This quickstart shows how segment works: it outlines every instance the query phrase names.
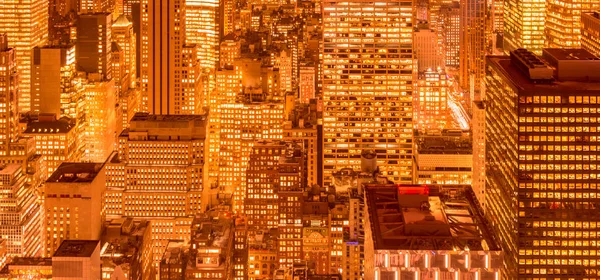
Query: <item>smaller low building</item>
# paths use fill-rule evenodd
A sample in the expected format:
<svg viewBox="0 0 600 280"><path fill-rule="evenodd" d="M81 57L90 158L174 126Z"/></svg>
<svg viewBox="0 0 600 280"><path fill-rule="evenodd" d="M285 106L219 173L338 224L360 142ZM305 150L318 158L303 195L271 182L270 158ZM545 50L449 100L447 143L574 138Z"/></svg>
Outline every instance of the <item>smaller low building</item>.
<svg viewBox="0 0 600 280"><path fill-rule="evenodd" d="M472 171L473 165L472 150L472 143L469 136L458 129L457 131L443 131L435 135L431 135L419 134L415 135L416 150L414 167L415 177L415 183L420 184L461 184L470 185L472 182Z"/></svg>

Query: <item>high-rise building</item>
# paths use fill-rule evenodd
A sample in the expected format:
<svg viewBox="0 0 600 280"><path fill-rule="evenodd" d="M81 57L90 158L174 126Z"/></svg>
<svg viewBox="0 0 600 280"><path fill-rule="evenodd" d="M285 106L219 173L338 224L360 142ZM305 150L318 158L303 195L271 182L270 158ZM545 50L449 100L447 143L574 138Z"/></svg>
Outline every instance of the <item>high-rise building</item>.
<svg viewBox="0 0 600 280"><path fill-rule="evenodd" d="M438 35L444 59L445 66L454 69L458 69L460 64L460 49L461 11L460 4L458 1L454 1L445 5L440 8L440 12L439 20L441 26L436 31Z"/></svg>
<svg viewBox="0 0 600 280"><path fill-rule="evenodd" d="M199 211L201 206L202 191L206 188L205 157L207 153L206 136L208 115L151 115L144 113L137 113L130 122L130 127L122 132L119 137L118 149L109 159L107 163L107 175L106 214L109 219L123 217L163 217L167 218L186 217Z"/></svg>
<svg viewBox="0 0 600 280"><path fill-rule="evenodd" d="M133 24L129 21L125 15L121 15L113 22L112 27L112 40L117 43L124 53L125 71L129 76L130 85L129 86L130 88L134 88L137 80L136 63L136 37L133 30Z"/></svg>
<svg viewBox="0 0 600 280"><path fill-rule="evenodd" d="M19 79L17 57L17 51L13 48L9 48L9 41L6 34L0 34L0 93L2 97L0 99L0 115L3 119L0 123L0 155L7 155L9 151L9 144L17 139L18 133L18 125L19 119L18 114L19 96L20 92L19 87Z"/></svg>
<svg viewBox="0 0 600 280"><path fill-rule="evenodd" d="M294 263L299 263L305 258L302 251L303 231L303 225L302 220L303 212L302 205L306 183L306 171L304 168L304 152L302 147L295 142L289 142L284 144L285 148L279 157L277 165L277 183L276 194L279 200L277 205L278 217L278 236L277 241L279 268L292 267Z"/></svg>
<svg viewBox="0 0 600 280"><path fill-rule="evenodd" d="M25 137L30 137L35 138L36 149L44 158L46 162L47 174L52 174L61 163L66 162L77 162L81 160L83 155L83 148L79 140L76 127L74 120L67 117L63 117L57 120L55 115L51 114L47 115L39 115L38 120L29 122L26 129L22 134Z"/></svg>
<svg viewBox="0 0 600 280"><path fill-rule="evenodd" d="M300 102L307 104L311 101L309 100L316 97L316 82L317 78L315 65L311 62L307 62L303 63L300 63L299 71L298 86L298 97Z"/></svg>
<svg viewBox="0 0 600 280"><path fill-rule="evenodd" d="M440 14L443 6L446 6L453 2L452 0L430 0L428 4L428 20L430 24L431 29L436 30L436 31L443 27L444 23L440 20L441 15Z"/></svg>
<svg viewBox="0 0 600 280"><path fill-rule="evenodd" d="M553 0L546 1L546 17L544 31L546 38L546 47L553 48L577 48L581 47L581 40L582 14L600 9L600 2L596 0L573 0L569 1Z"/></svg>
<svg viewBox="0 0 600 280"><path fill-rule="evenodd" d="M54 46L36 47L33 52L34 56L32 69L31 102L31 111L35 113L49 113L54 114L59 118L63 116L76 117L78 98L73 98L81 93L81 86L76 78L77 73L76 64L76 49L74 45L67 45L65 46Z"/></svg>
<svg viewBox="0 0 600 280"><path fill-rule="evenodd" d="M220 46L220 59L219 57L220 68L222 68L226 65L234 65L235 59L241 57L241 43L239 39L235 34L231 33L222 39Z"/></svg>
<svg viewBox="0 0 600 280"><path fill-rule="evenodd" d="M86 120L84 140L85 146L85 151L84 160L95 162L104 162L116 148L115 144L117 135L116 127L117 121L117 117L115 109L115 104L117 103L114 80L108 81L91 81L84 86L83 96L85 97L85 112Z"/></svg>
<svg viewBox="0 0 600 280"><path fill-rule="evenodd" d="M487 58L485 109L486 174L485 207L504 253L505 269L510 279L538 278L542 279L559 278L569 278L592 279L600 277L600 271L595 248L589 247L599 242L596 204L598 169L597 151L600 134L597 127L600 92L600 61L597 57L582 49L543 49L543 59L523 49L511 52L511 56L492 56Z"/></svg>
<svg viewBox="0 0 600 280"><path fill-rule="evenodd" d="M87 73L98 73L103 81L112 79L112 66L111 51L112 37L111 33L112 21L112 15L109 13L93 13L80 15L77 27L77 64L80 69Z"/></svg>
<svg viewBox="0 0 600 280"><path fill-rule="evenodd" d="M115 2L114 0L113 1L109 0L79 0L79 14L85 14L102 13L111 12L111 4Z"/></svg>
<svg viewBox="0 0 600 280"><path fill-rule="evenodd" d="M215 70L219 58L219 54L218 50L220 37L219 28L219 19L220 13L218 0L185 0L186 10L185 24L186 40L187 44L195 44L198 48L198 58L200 61L200 67Z"/></svg>
<svg viewBox="0 0 600 280"><path fill-rule="evenodd" d="M101 248L101 244L100 240L65 240L60 245L52 257L52 279L64 279L66 278L76 280L98 280L102 279L101 268L102 263L100 258Z"/></svg>
<svg viewBox="0 0 600 280"><path fill-rule="evenodd" d="M459 67L460 73L458 80L459 86L469 94L467 98L467 107L471 108L471 102L480 94L485 70L486 36L485 24L486 18L486 3L482 0L461 0L460 3L461 14L460 45Z"/></svg>
<svg viewBox="0 0 600 280"><path fill-rule="evenodd" d="M38 185L32 185L27 182L26 172L20 164L12 164L5 164L0 167L0 179L2 183L0 189L5 195L0 200L3 206L0 210L0 235L7 240L7 250L9 256L39 257L42 252L42 218L43 211L40 207L38 200L37 189Z"/></svg>
<svg viewBox="0 0 600 280"><path fill-rule="evenodd" d="M413 40L413 9L412 0L364 2L356 0L328 0L323 5L323 97L324 109L323 116L324 158L325 182L331 182L331 173L342 168L360 166L360 155L363 150L374 150L378 155L378 165L384 176L398 182L412 182L412 120ZM357 14L347 7L351 5L357 7L370 7ZM354 31L365 27L365 32ZM349 40L348 33L353 35Z"/></svg>
<svg viewBox="0 0 600 280"><path fill-rule="evenodd" d="M255 143L252 148L246 170L246 193L244 201L244 213L247 219L248 231L248 236L254 236L262 232L277 228L279 223L279 213L278 209L279 201L277 190L279 178L278 167L279 158L285 150L285 143L277 142L269 142L265 141Z"/></svg>
<svg viewBox="0 0 600 280"><path fill-rule="evenodd" d="M416 93L413 99L414 114L413 116L415 129L425 131L430 130L441 130L448 127L448 124L451 123L448 105L449 92L451 91L453 84L444 71L440 70L430 70L419 74L415 85Z"/></svg>
<svg viewBox="0 0 600 280"><path fill-rule="evenodd" d="M43 227L45 243L45 256L52 256L64 240L99 240L101 236L105 215L103 207L104 203L104 192L106 184L104 163L70 163L65 162L58 167L47 180L43 187L44 198L43 205L45 212Z"/></svg>
<svg viewBox="0 0 600 280"><path fill-rule="evenodd" d="M485 213L486 209L485 188L486 184L485 179L485 117L485 102L481 100L475 100L473 104L472 131L472 146L473 144L472 153L473 158L472 161L472 189L483 212Z"/></svg>
<svg viewBox="0 0 600 280"><path fill-rule="evenodd" d="M144 109L153 114L161 114L166 115L199 113L193 110L201 106L198 87L200 72L197 67L195 45L186 45L186 0L170 0L165 2L150 0L142 0L141 27L141 77L143 104Z"/></svg>
<svg viewBox="0 0 600 280"><path fill-rule="evenodd" d="M280 140L283 136L283 129L284 111L283 104L279 103L261 102L241 102L237 103L229 103L223 104L219 107L221 115L220 131L219 168L219 186L224 192L233 194L233 200L234 210L238 212L243 210L244 197L246 197L246 169L254 142L260 140Z"/></svg>
<svg viewBox="0 0 600 280"><path fill-rule="evenodd" d="M0 19L0 30L8 34L8 45L16 50L16 59L18 60L19 80L19 103L18 112L26 112L30 111L31 78L31 70L33 59L33 48L37 46L43 46L47 43L48 37L48 0L34 0L28 1L12 0L2 1L0 8L0 14L3 15Z"/></svg>
<svg viewBox="0 0 600 280"><path fill-rule="evenodd" d="M582 48L588 51L597 56L600 56L600 11L595 11L597 12L582 13L582 21L581 44Z"/></svg>
<svg viewBox="0 0 600 280"><path fill-rule="evenodd" d="M545 45L545 38L544 29L546 18L546 1L540 0L506 0L504 3L504 34L503 48L506 53L519 48L524 48L541 55L542 49Z"/></svg>
<svg viewBox="0 0 600 280"><path fill-rule="evenodd" d="M437 33L430 29L428 24L419 24L415 29L413 40L414 40L414 57L418 66L416 70L420 73L427 71L436 71L440 68L444 68L441 47L438 43L438 38Z"/></svg>

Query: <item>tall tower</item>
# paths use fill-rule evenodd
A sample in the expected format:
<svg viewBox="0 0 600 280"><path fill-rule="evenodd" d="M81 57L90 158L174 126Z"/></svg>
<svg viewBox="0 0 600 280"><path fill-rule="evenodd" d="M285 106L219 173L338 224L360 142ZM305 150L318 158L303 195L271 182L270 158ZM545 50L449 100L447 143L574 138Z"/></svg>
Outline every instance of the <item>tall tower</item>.
<svg viewBox="0 0 600 280"><path fill-rule="evenodd" d="M219 56L218 49L220 39L219 28L219 0L186 0L186 42L189 44L196 44L198 47L198 58L202 68L207 68L215 70Z"/></svg>
<svg viewBox="0 0 600 280"><path fill-rule="evenodd" d="M600 56L600 11L595 12L591 12L582 14L582 36L581 43L583 48L595 55Z"/></svg>
<svg viewBox="0 0 600 280"><path fill-rule="evenodd" d="M98 73L103 80L110 80L112 77L112 64L111 51L112 35L111 31L112 23L112 15L109 13L96 13L80 15L77 30L77 63L82 70L87 73Z"/></svg>
<svg viewBox="0 0 600 280"><path fill-rule="evenodd" d="M15 141L18 135L18 123L19 121L18 112L19 76L17 70L17 57L15 49L8 47L8 36L5 34L0 34L0 155L6 155L9 149L9 143Z"/></svg>
<svg viewBox="0 0 600 280"><path fill-rule="evenodd" d="M546 10L546 0L506 0L504 3L504 41L503 48L506 53L519 48L525 48L537 54L541 54L543 48L545 43L545 37L544 30Z"/></svg>
<svg viewBox="0 0 600 280"><path fill-rule="evenodd" d="M198 70L189 70L190 66L185 60L190 61L186 56L193 56L195 45L185 45L186 39L186 0L141 0L141 6L141 30L142 34L141 71L143 105L151 114L178 114L195 113L190 111L189 107L197 107L194 105L190 106L189 101L195 100L198 93L197 81L200 74ZM193 92L189 89L189 84L183 85L183 80L194 80Z"/></svg>
<svg viewBox="0 0 600 280"><path fill-rule="evenodd" d="M48 39L48 0L33 0L29 1L13 0L3 0L0 5L0 30L7 33L9 42L9 46L16 49L16 59L18 60L19 80L19 108L20 112L26 112L30 110L30 90L31 68L33 53L33 48L37 46L42 46L46 44Z"/></svg>
<svg viewBox="0 0 600 280"><path fill-rule="evenodd" d="M470 94L469 101L474 100L474 96L479 94L484 74L485 60L485 42L486 44L485 27L486 14L485 11L485 0L460 0L461 15L460 52L460 70L459 85ZM467 105L471 108L471 103Z"/></svg>
<svg viewBox="0 0 600 280"><path fill-rule="evenodd" d="M133 24L129 21L125 15L121 15L113 22L112 27L112 39L123 49L125 66L125 72L129 74L130 83L129 87L134 88L137 77L136 66L136 38L135 34L133 30Z"/></svg>
<svg viewBox="0 0 600 280"><path fill-rule="evenodd" d="M585 50L579 49L543 49L543 59L521 49L510 53L511 57L487 56L485 117L486 167L485 208L503 251L508 279L526 279L530 278L549 279L598 279L600 266L591 246L600 242L600 237L597 233L598 157L600 133L596 125L600 94L600 60Z"/></svg>
<svg viewBox="0 0 600 280"><path fill-rule="evenodd" d="M600 1L596 0L547 0L545 29L547 47L554 48L576 48L581 47L581 41L582 13L593 11L600 9Z"/></svg>
<svg viewBox="0 0 600 280"><path fill-rule="evenodd" d="M323 3L323 49L322 70L324 113L323 111L324 158L325 182L331 182L331 173L342 168L351 168L358 169L360 165L360 155L363 150L372 150L378 153L378 163L383 175L396 182L412 183L412 158L413 150L412 121L413 39L413 0L384 1L344 0L328 0ZM353 11L365 7L360 14Z"/></svg>

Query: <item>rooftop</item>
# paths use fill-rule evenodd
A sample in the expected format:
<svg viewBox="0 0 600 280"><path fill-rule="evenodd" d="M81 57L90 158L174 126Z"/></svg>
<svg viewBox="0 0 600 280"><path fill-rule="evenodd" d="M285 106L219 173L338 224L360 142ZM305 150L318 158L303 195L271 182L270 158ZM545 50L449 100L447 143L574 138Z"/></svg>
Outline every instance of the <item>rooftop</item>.
<svg viewBox="0 0 600 280"><path fill-rule="evenodd" d="M391 249L396 250L465 250L478 251L500 250L493 240L483 218L476 208L477 204L468 186L441 186L378 184L368 184L364 190L375 250Z"/></svg>
<svg viewBox="0 0 600 280"><path fill-rule="evenodd" d="M12 260L9 264L9 265L14 266L52 266L52 258L26 258L19 257L12 259Z"/></svg>
<svg viewBox="0 0 600 280"><path fill-rule="evenodd" d="M137 113L132 117L131 122L137 122L141 121L150 122L178 122L201 121L206 121L208 116L206 115L156 115L145 113L139 112L141 113Z"/></svg>
<svg viewBox="0 0 600 280"><path fill-rule="evenodd" d="M510 56L487 56L487 64L496 69L509 79L512 85L522 91L526 91L531 93L546 94L552 93L556 94L586 91L598 91L600 94L600 82L591 82L587 81L589 72L587 68L591 65L596 67L600 67L600 60L588 60L584 52L580 52L582 59L576 59L568 55L566 51L557 51L550 49L549 55L555 55L556 59L562 57L567 58L560 60L561 64L550 69L558 70L554 72L561 72L560 66L570 70L577 69L571 66L573 62L586 64L582 71L569 71L568 80L555 79L551 80L547 79L543 81L532 79L519 68L519 66L512 62ZM564 64L564 61L571 62L571 64ZM535 57L545 63L543 59ZM556 78L557 73L553 74Z"/></svg>
<svg viewBox="0 0 600 280"><path fill-rule="evenodd" d="M472 142L467 138L463 138L459 136L416 136L415 139L419 155L420 154L472 154Z"/></svg>
<svg viewBox="0 0 600 280"><path fill-rule="evenodd" d="M6 164L0 165L0 175L12 175L19 169L20 169L22 165L14 163L12 164Z"/></svg>
<svg viewBox="0 0 600 280"><path fill-rule="evenodd" d="M100 241L98 240L64 240L59 247L55 252L53 257L90 257L99 245Z"/></svg>
<svg viewBox="0 0 600 280"><path fill-rule="evenodd" d="M46 134L63 133L67 133L75 127L74 122L71 122L69 118L61 118L61 119L49 121L37 121L29 122L24 132L26 134Z"/></svg>
<svg viewBox="0 0 600 280"><path fill-rule="evenodd" d="M47 180L46 182L67 183L79 183L92 182L98 173L103 168L104 164L102 163L75 163L63 162L52 174Z"/></svg>

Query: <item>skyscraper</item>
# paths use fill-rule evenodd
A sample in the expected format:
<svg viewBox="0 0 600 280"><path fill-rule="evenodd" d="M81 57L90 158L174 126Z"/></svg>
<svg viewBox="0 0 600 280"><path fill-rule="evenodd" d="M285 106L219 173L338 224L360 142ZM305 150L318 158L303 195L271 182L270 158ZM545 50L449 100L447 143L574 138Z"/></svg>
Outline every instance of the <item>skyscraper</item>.
<svg viewBox="0 0 600 280"><path fill-rule="evenodd" d="M198 87L199 70L190 71L189 69L195 67L195 62L184 57L194 52L195 45L186 45L186 0L169 0L165 1L149 0L141 0L141 29L142 34L141 69L141 76L143 105L151 114L183 114L196 113L189 110L190 106L195 108L198 104L190 105L190 101L197 102L199 93ZM187 84L191 79L194 87Z"/></svg>
<svg viewBox="0 0 600 280"><path fill-rule="evenodd" d="M80 69L87 73L98 73L103 81L112 79L112 66L111 51L112 35L111 31L112 23L112 17L110 13L96 13L80 15L77 27L77 63Z"/></svg>
<svg viewBox="0 0 600 280"><path fill-rule="evenodd" d="M600 9L600 1L594 0L571 0L567 1L557 0L548 0L546 4L546 18L544 30L546 37L546 47L555 48L576 48L581 47L581 39L582 13L593 11Z"/></svg>
<svg viewBox="0 0 600 280"><path fill-rule="evenodd" d="M125 66L126 64L125 70L129 75L130 84L129 87L134 89L137 78L136 65L136 37L133 30L133 24L129 21L125 15L121 15L113 22L112 27L112 40L118 44L122 48L125 58L124 56Z"/></svg>
<svg viewBox="0 0 600 280"><path fill-rule="evenodd" d="M460 0L461 15L460 57L460 68L459 84L462 89L469 93L469 101L474 100L474 96L478 95L481 89L481 84L484 76L486 38L485 31L486 9L485 0ZM472 107L469 102L467 107Z"/></svg>
<svg viewBox="0 0 600 280"><path fill-rule="evenodd" d="M439 13L440 13L439 20L441 26L437 29L438 36L442 42L441 47L446 67L458 69L460 64L460 58L461 18L461 12L460 3L457 1L453 1L452 3L442 6Z"/></svg>
<svg viewBox="0 0 600 280"><path fill-rule="evenodd" d="M504 51L507 53L519 48L524 48L540 55L545 44L545 38L544 29L546 13L546 0L506 0L504 3Z"/></svg>
<svg viewBox="0 0 600 280"><path fill-rule="evenodd" d="M413 0L386 1L338 0L328 0L323 3L323 99L324 105L323 122L325 181L330 182L331 173L345 167L356 168L360 167L360 155L363 150L372 150L378 153L378 163L383 175L397 182L412 182L412 114L413 44L412 40L413 24ZM360 13L355 13L352 9L359 9L365 7Z"/></svg>
<svg viewBox="0 0 600 280"><path fill-rule="evenodd" d="M64 116L76 117L77 105L70 102L79 99L72 96L80 94L81 86L76 79L77 70L76 67L76 48L73 44L53 47L48 46L34 49L34 55L32 71L31 100L31 111L38 113L49 113L56 114L57 118Z"/></svg>
<svg viewBox="0 0 600 280"><path fill-rule="evenodd" d="M600 56L600 12L591 12L587 13L582 13L582 35L581 41L582 47L596 56Z"/></svg>
<svg viewBox="0 0 600 280"><path fill-rule="evenodd" d="M19 79L17 68L17 54L14 48L9 48L8 43L8 38L6 34L0 34L0 92L1 96L0 101L0 115L3 121L0 121L0 155L7 155L10 143L16 140L18 133L18 124L19 120L18 113Z"/></svg>
<svg viewBox="0 0 600 280"><path fill-rule="evenodd" d="M202 68L208 68L214 70L216 66L219 56L218 48L220 39L219 28L219 19L220 13L218 0L186 0L186 30L186 42L189 44L196 44L198 47L198 57Z"/></svg>
<svg viewBox="0 0 600 280"><path fill-rule="evenodd" d="M487 57L485 118L486 168L485 208L505 255L504 263L509 279L524 279L528 278L551 279L561 278L598 279L600 272L595 244L599 243L597 207L598 179L600 175L597 167L600 132L597 127L600 95L600 60L585 50L577 49L543 49L544 60L522 49L510 53L510 57Z"/></svg>
<svg viewBox="0 0 600 280"><path fill-rule="evenodd" d="M0 30L7 33L9 42L9 46L16 49L18 63L19 77L19 112L26 112L30 110L31 76L31 71L33 56L33 48L37 46L42 46L46 44L48 39L48 0L33 0L29 1L13 0L4 0L0 5L0 14L3 15L0 19Z"/></svg>

